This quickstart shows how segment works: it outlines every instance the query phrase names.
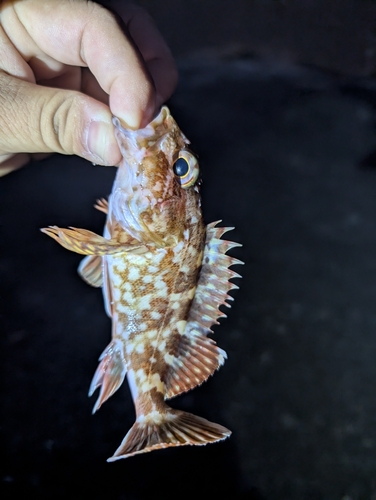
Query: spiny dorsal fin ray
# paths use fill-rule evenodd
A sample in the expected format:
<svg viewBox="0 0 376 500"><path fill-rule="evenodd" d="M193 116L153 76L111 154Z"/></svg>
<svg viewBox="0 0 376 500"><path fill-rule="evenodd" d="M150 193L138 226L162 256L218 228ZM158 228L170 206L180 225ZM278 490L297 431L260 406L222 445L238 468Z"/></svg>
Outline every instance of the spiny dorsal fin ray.
<svg viewBox="0 0 376 500"><path fill-rule="evenodd" d="M189 445L204 445L226 439L232 432L222 426L195 415L166 407L166 411L162 414L158 414L158 420L154 421L150 418L137 419L136 422L126 435L121 444L112 457L107 460L109 463L120 459L155 450L169 447Z"/></svg>
<svg viewBox="0 0 376 500"><path fill-rule="evenodd" d="M223 234L233 228L216 228L217 221L208 225L204 252L200 274L188 318L187 324L178 346L176 355L172 361L170 369L165 380L166 394L167 399L189 390L201 384L221 366L227 357L226 352L219 348L213 340L206 336L211 332L211 326L218 323L219 319L227 316L218 309L223 305L230 306L226 301L234 299L228 295L229 290L239 288L228 280L241 276L237 273L228 268L236 264L243 264L243 262L235 258L225 255L229 249L241 246L240 244L219 239Z"/></svg>

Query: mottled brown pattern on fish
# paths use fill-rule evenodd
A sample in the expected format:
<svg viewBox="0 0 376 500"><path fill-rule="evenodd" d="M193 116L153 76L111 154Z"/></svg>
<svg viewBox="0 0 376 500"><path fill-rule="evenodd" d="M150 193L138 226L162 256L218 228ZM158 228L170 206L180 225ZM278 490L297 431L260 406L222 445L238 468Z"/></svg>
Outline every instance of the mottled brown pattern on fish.
<svg viewBox="0 0 376 500"><path fill-rule="evenodd" d="M152 250L150 258L138 257L140 265L131 267L123 264L120 270L115 258L110 272L118 276L120 281L117 287L119 291L118 301L114 305L114 312L118 314L117 322L122 324L121 332L125 332L129 323L129 318L120 311L126 308L137 310L136 331L129 333L125 340L121 334L115 333L126 345L124 357L135 374L135 382L146 388L154 388L164 396L164 381L171 365L171 359L177 357L180 340L183 330L179 332L176 326L179 322L186 321L196 286L199 268L197 264L202 250L204 236L198 237L192 238L188 237L178 253L172 249L160 250ZM137 309L135 300L152 295L149 307ZM145 374L145 381L136 375L141 370L144 375L145 366L149 366ZM147 272L150 267L154 268L154 273ZM202 235L206 231L202 224ZM157 267L152 264L159 261ZM145 328L144 332L140 327Z"/></svg>
<svg viewBox="0 0 376 500"><path fill-rule="evenodd" d="M149 390L141 394L137 399L135 406L136 414L136 418L142 415L146 416L150 413L156 411L162 413L164 410L165 405L164 402L164 393L157 388L155 386Z"/></svg>
<svg viewBox="0 0 376 500"><path fill-rule="evenodd" d="M237 244L219 239L228 228L217 228L215 223L204 226L200 203L197 160L187 148L189 143L166 108L162 108L161 112L145 129L134 131L124 129L118 119L114 117L115 133L124 159L119 166L109 202L97 200L96 209L108 214L103 237L83 229L51 227L43 230L66 248L88 256L80 264L79 273L91 285L103 288L106 310L112 321L112 340L102 354L89 391L91 396L98 387L100 391L93 413L118 389L127 375L136 411L136 421L110 461L165 447L191 444L200 445L225 439L230 433L228 429L191 414L170 408L165 401L202 383L223 364L227 356L208 335L211 327L223 315L218 308L231 299L227 292L236 287L228 280L239 275L228 268L241 262L224 254Z"/></svg>

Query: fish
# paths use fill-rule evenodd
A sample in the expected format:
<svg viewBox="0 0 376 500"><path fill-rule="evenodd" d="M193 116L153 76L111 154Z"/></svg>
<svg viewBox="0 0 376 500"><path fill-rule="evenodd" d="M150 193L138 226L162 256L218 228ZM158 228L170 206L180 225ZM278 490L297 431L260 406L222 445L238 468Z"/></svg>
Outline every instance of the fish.
<svg viewBox="0 0 376 500"><path fill-rule="evenodd" d="M102 287L106 312L112 320L112 339L101 356L89 390L89 396L100 389L93 413L118 389L127 377L135 409L136 421L108 462L163 448L188 445L201 445L226 439L232 432L223 426L169 406L167 400L192 389L207 380L224 362L227 355L210 336L213 327L224 314L219 307L228 306L233 298L228 292L239 287L230 279L241 277L229 267L243 262L226 254L229 250L242 244L221 239L224 233L234 228L217 226L220 221L204 225L200 195L200 172L198 160L189 147L189 141L181 131L167 107L163 106L157 116L144 129L128 130L117 117L113 118L114 130L122 155L110 196L97 201L95 207L107 215L103 237L85 229L50 226L41 230L67 249L85 256L77 271L87 283L95 287Z"/></svg>

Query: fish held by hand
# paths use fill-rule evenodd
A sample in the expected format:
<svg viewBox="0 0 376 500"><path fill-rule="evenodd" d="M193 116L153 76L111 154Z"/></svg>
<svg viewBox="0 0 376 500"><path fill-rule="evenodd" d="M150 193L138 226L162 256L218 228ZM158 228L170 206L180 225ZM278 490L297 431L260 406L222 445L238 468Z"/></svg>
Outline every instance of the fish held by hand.
<svg viewBox="0 0 376 500"><path fill-rule="evenodd" d="M169 446L202 445L224 439L232 433L225 427L188 413L170 408L165 401L201 384L224 363L227 354L207 335L212 333L211 327L224 315L219 308L233 298L227 292L238 287L229 280L240 276L229 267L242 262L225 254L241 244L220 239L229 228L217 227L217 222L205 226L201 211L199 169L197 159L189 149L189 142L179 128L166 106L146 128L135 131L124 128L118 119L114 118L115 132L123 158L119 166L109 201L99 199L95 207L107 215L103 237L84 229L51 227L42 230L67 249L86 255L79 267L79 273L91 286L102 287L106 311L112 320L112 340L103 353L89 391L89 395L100 389L93 413L118 389L127 375L136 411L136 421L109 462Z"/></svg>

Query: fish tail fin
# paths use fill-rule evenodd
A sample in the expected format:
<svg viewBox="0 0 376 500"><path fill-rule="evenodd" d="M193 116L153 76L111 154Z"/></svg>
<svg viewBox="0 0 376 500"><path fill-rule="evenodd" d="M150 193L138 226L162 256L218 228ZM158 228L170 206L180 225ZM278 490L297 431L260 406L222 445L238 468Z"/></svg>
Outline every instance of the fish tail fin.
<svg viewBox="0 0 376 500"><path fill-rule="evenodd" d="M123 440L121 444L112 457L106 461L111 462L124 458L127 458L134 455L168 447L190 445L205 445L212 442L223 440L230 436L231 431L220 425L186 412L172 409L166 406L166 410L163 414L158 412L154 412L146 417L142 416L138 418Z"/></svg>

